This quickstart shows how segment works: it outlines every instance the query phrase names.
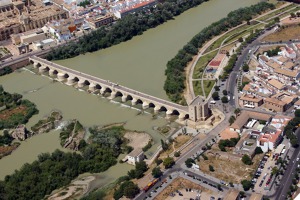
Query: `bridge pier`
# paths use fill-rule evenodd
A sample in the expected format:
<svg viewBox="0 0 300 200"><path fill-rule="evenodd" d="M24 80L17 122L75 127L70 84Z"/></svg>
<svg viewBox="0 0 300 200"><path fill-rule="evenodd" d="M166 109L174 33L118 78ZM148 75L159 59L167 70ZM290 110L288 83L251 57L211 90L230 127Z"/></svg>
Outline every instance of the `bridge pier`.
<svg viewBox="0 0 300 200"><path fill-rule="evenodd" d="M114 99L116 97L116 93L118 92L112 91L110 95L109 99Z"/></svg>
<svg viewBox="0 0 300 200"><path fill-rule="evenodd" d="M123 95L122 98L122 102L126 102L127 100L127 95Z"/></svg>
<svg viewBox="0 0 300 200"><path fill-rule="evenodd" d="M90 83L89 87L89 91L94 92L96 89L96 85L94 83Z"/></svg>
<svg viewBox="0 0 300 200"><path fill-rule="evenodd" d="M179 120L183 121L185 118L185 114L180 113L178 117L179 119Z"/></svg>
<svg viewBox="0 0 300 200"><path fill-rule="evenodd" d="M39 68L39 73L43 73L46 72L46 67L42 66Z"/></svg>
<svg viewBox="0 0 300 200"><path fill-rule="evenodd" d="M100 92L103 96L107 88L106 87L102 87L100 91Z"/></svg>
<svg viewBox="0 0 300 200"><path fill-rule="evenodd" d="M72 76L68 77L67 82L66 84L71 86L72 85L75 83L74 77L70 77Z"/></svg>
<svg viewBox="0 0 300 200"><path fill-rule="evenodd" d="M34 68L38 68L38 63L36 62L34 62L33 65Z"/></svg>
<svg viewBox="0 0 300 200"><path fill-rule="evenodd" d="M154 108L154 112L157 113L160 111L161 107L159 106L155 106Z"/></svg>
<svg viewBox="0 0 300 200"><path fill-rule="evenodd" d="M149 103L148 103L144 101L142 105L142 108L145 109L149 108Z"/></svg>
<svg viewBox="0 0 300 200"><path fill-rule="evenodd" d="M65 80L65 74L63 73L58 73L57 75L58 81L62 81L61 82Z"/></svg>
<svg viewBox="0 0 300 200"><path fill-rule="evenodd" d="M49 70L49 76L54 76L54 71L56 70L50 69Z"/></svg>
<svg viewBox="0 0 300 200"><path fill-rule="evenodd" d="M85 86L85 81L79 80L78 83L78 87L81 88Z"/></svg>
<svg viewBox="0 0 300 200"><path fill-rule="evenodd" d="M167 119L168 118L172 115L173 111L171 110L167 110L166 115Z"/></svg>
<svg viewBox="0 0 300 200"><path fill-rule="evenodd" d="M137 99L135 98L133 98L131 102L133 106L137 104Z"/></svg>

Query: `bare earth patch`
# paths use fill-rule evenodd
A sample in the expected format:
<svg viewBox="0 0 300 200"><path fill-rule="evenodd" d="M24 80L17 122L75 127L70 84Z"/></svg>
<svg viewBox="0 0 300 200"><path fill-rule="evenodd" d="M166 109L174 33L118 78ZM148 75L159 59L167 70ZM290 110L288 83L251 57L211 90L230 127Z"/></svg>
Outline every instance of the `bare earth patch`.
<svg viewBox="0 0 300 200"><path fill-rule="evenodd" d="M138 148L142 148L147 145L150 140L152 139L150 135L146 133L131 132L127 132L124 136L129 141L128 144L130 146L134 148L134 149Z"/></svg>
<svg viewBox="0 0 300 200"><path fill-rule="evenodd" d="M75 199L80 197L84 194L85 194L88 188L89 183L95 179L95 177L91 176L87 176L89 177L85 177L78 180L73 181L68 187L65 187L56 191L55 192L55 193L46 199L50 200L58 200Z"/></svg>
<svg viewBox="0 0 300 200"><path fill-rule="evenodd" d="M227 182L238 183L240 183L241 180L246 179L250 179L251 177L251 173L253 173L262 158L262 155L256 155L253 160L254 163L251 165L245 165L238 156L228 152L222 152L214 150L210 150L212 151L209 151L205 154L208 158L208 160L203 160L205 159L201 158L199 164L201 172L202 171L205 173L210 175ZM213 166L215 171L211 172L209 169L209 165Z"/></svg>
<svg viewBox="0 0 300 200"><path fill-rule="evenodd" d="M298 26L292 26L282 29L282 28L276 32L271 34L267 36L263 39L261 40L268 42L288 41L294 39L292 40L299 39L300 39L300 26L296 25Z"/></svg>
<svg viewBox="0 0 300 200"><path fill-rule="evenodd" d="M21 113L24 114L25 114L27 109L26 106L22 106L22 105L15 108L6 110L0 112L0 120L5 120L9 119L12 115Z"/></svg>
<svg viewBox="0 0 300 200"><path fill-rule="evenodd" d="M179 148L187 142L192 138L190 135L180 135L176 137L174 141L174 148L177 149Z"/></svg>
<svg viewBox="0 0 300 200"><path fill-rule="evenodd" d="M198 184L194 183L190 181L180 177L181 178L177 178L168 186L157 196L153 199L158 200L166 199L171 200L180 199L184 199L185 195L181 197L176 193L176 190L180 190L181 192L185 191L186 188L190 188L195 191L194 192L194 199L197 193L195 190L199 190L201 193L201 199L210 199L208 198L203 198L206 196L208 197L215 194L214 192L205 188ZM174 193L177 195L174 197L168 196L172 193Z"/></svg>

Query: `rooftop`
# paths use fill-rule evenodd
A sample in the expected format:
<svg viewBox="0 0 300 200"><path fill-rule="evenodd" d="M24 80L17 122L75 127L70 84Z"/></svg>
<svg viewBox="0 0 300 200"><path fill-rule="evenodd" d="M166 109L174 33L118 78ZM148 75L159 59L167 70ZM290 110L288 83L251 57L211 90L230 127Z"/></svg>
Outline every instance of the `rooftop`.
<svg viewBox="0 0 300 200"><path fill-rule="evenodd" d="M280 90L284 88L285 85L279 81L275 79L272 79L268 81L269 84L276 88Z"/></svg>
<svg viewBox="0 0 300 200"><path fill-rule="evenodd" d="M271 116L272 115L257 112L251 111L247 111L243 110L239 116L238 116L236 120L230 127L237 129L239 129L243 127L247 122L250 118L253 119L268 121L270 120Z"/></svg>
<svg viewBox="0 0 300 200"><path fill-rule="evenodd" d="M141 148L137 148L135 149L128 154L128 156L135 157L139 156L142 152L143 154L143 150Z"/></svg>
<svg viewBox="0 0 300 200"><path fill-rule="evenodd" d="M237 138L239 137L239 134L237 132L229 130L231 129L229 128L227 128L220 133L221 139L226 140L226 139Z"/></svg>
<svg viewBox="0 0 300 200"><path fill-rule="evenodd" d="M244 94L239 98L242 100L254 102L258 103L259 102L263 100L262 98L251 95Z"/></svg>

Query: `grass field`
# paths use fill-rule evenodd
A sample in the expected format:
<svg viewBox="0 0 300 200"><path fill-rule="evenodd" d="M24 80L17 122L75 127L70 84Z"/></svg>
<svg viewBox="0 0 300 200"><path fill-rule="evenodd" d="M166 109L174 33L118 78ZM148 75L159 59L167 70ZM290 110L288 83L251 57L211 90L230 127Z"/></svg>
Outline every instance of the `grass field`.
<svg viewBox="0 0 300 200"><path fill-rule="evenodd" d="M211 80L205 80L203 81L205 96L207 97L211 91L214 85L215 81Z"/></svg>
<svg viewBox="0 0 300 200"><path fill-rule="evenodd" d="M201 85L201 81L193 81L193 85L195 96L199 96L197 95L203 96L202 88Z"/></svg>
<svg viewBox="0 0 300 200"><path fill-rule="evenodd" d="M197 79L202 78L202 74L203 74L205 68L209 62L211 60L215 57L218 51L216 51L218 50L214 51L201 57L200 58L197 62L194 70L193 77L195 79Z"/></svg>

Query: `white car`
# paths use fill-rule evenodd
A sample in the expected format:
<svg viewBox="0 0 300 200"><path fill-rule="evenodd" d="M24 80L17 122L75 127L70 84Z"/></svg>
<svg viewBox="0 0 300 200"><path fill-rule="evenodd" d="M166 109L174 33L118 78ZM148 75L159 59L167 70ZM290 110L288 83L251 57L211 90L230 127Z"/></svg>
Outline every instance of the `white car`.
<svg viewBox="0 0 300 200"><path fill-rule="evenodd" d="M295 160L298 161L299 161L299 157Z"/></svg>

